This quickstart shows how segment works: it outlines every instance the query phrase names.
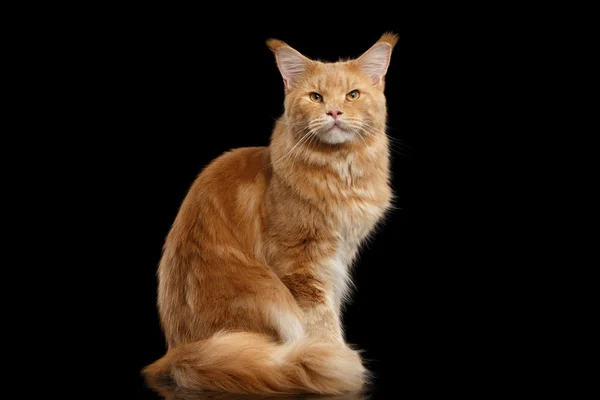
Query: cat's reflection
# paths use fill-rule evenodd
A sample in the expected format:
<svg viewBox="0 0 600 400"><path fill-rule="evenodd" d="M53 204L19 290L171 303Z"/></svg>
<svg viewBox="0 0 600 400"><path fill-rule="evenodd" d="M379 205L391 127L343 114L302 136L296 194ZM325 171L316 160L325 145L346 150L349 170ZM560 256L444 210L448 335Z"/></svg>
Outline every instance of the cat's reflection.
<svg viewBox="0 0 600 400"><path fill-rule="evenodd" d="M167 400L369 400L368 396L364 394L360 394L352 393L336 396L302 395L259 395L241 394L214 392L200 391L193 391L188 389L178 388L162 390L161 395Z"/></svg>

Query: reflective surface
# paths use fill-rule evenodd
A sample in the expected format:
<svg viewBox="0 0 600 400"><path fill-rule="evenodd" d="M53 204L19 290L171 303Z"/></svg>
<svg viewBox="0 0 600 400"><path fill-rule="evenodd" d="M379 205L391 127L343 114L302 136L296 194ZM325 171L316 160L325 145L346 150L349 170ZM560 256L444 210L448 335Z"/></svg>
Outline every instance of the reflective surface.
<svg viewBox="0 0 600 400"><path fill-rule="evenodd" d="M370 396L363 394L348 394L337 396L303 395L260 395L240 394L200 391L195 391L174 387L169 387L162 390L161 396L167 400L261 400L265 399L280 400L366 400L370 400Z"/></svg>

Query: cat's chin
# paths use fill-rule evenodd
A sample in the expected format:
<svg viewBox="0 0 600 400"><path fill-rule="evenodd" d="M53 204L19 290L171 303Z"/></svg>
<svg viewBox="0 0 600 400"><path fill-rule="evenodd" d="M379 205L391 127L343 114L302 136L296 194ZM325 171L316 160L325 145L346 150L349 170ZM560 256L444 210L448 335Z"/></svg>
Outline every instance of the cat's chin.
<svg viewBox="0 0 600 400"><path fill-rule="evenodd" d="M355 140L356 136L353 132L348 131L336 126L335 126L326 132L319 135L318 137L322 142L333 145L338 144L346 143Z"/></svg>

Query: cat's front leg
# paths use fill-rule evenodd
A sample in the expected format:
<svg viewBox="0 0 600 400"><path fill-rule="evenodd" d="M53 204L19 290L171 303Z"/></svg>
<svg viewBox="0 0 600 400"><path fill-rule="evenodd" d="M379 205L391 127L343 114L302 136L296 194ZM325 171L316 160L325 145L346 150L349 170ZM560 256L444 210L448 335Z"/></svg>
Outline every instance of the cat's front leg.
<svg viewBox="0 0 600 400"><path fill-rule="evenodd" d="M340 262L339 252L340 246L339 234L330 227L325 215L312 209L306 209L302 202L289 204L294 198L292 193L286 199L288 204L284 207L281 201L271 203L271 221L267 224L267 234L264 248L266 261L289 290L303 312L302 322L306 332L312 336L319 336L329 341L344 342L339 310L343 293L342 289L346 282L344 276L345 270ZM304 210L304 219L290 214L290 210Z"/></svg>
<svg viewBox="0 0 600 400"><path fill-rule="evenodd" d="M303 322L306 330L310 335L322 337L329 341L336 341L341 343L345 343L344 339L342 326L337 313L335 311L331 306L324 304L313 304L313 305L304 309L304 315Z"/></svg>
<svg viewBox="0 0 600 400"><path fill-rule="evenodd" d="M340 319L340 314L336 309L336 302L332 282L322 273L320 273L320 266L316 265L305 265L298 265L289 269L287 273L281 277L282 282L286 285L296 300L303 312L302 322L307 333L312 336L317 336L329 341L335 341L344 343L343 331Z"/></svg>

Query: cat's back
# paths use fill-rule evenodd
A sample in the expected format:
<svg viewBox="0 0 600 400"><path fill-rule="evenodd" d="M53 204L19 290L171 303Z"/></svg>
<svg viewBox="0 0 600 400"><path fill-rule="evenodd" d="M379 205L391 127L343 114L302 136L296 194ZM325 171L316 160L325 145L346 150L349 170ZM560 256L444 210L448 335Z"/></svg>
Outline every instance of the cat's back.
<svg viewBox="0 0 600 400"><path fill-rule="evenodd" d="M209 163L199 175L193 186L217 186L229 187L233 184L251 183L268 173L269 159L268 147L244 147L230 150L217 157Z"/></svg>
<svg viewBox="0 0 600 400"><path fill-rule="evenodd" d="M204 226L222 226L224 222L229 226L247 223L250 215L260 215L263 204L262 200L271 176L270 160L268 147L245 147L231 150L224 153L209 163L200 173L190 188L182 204L169 237L168 243L174 240L179 242L200 223Z"/></svg>

